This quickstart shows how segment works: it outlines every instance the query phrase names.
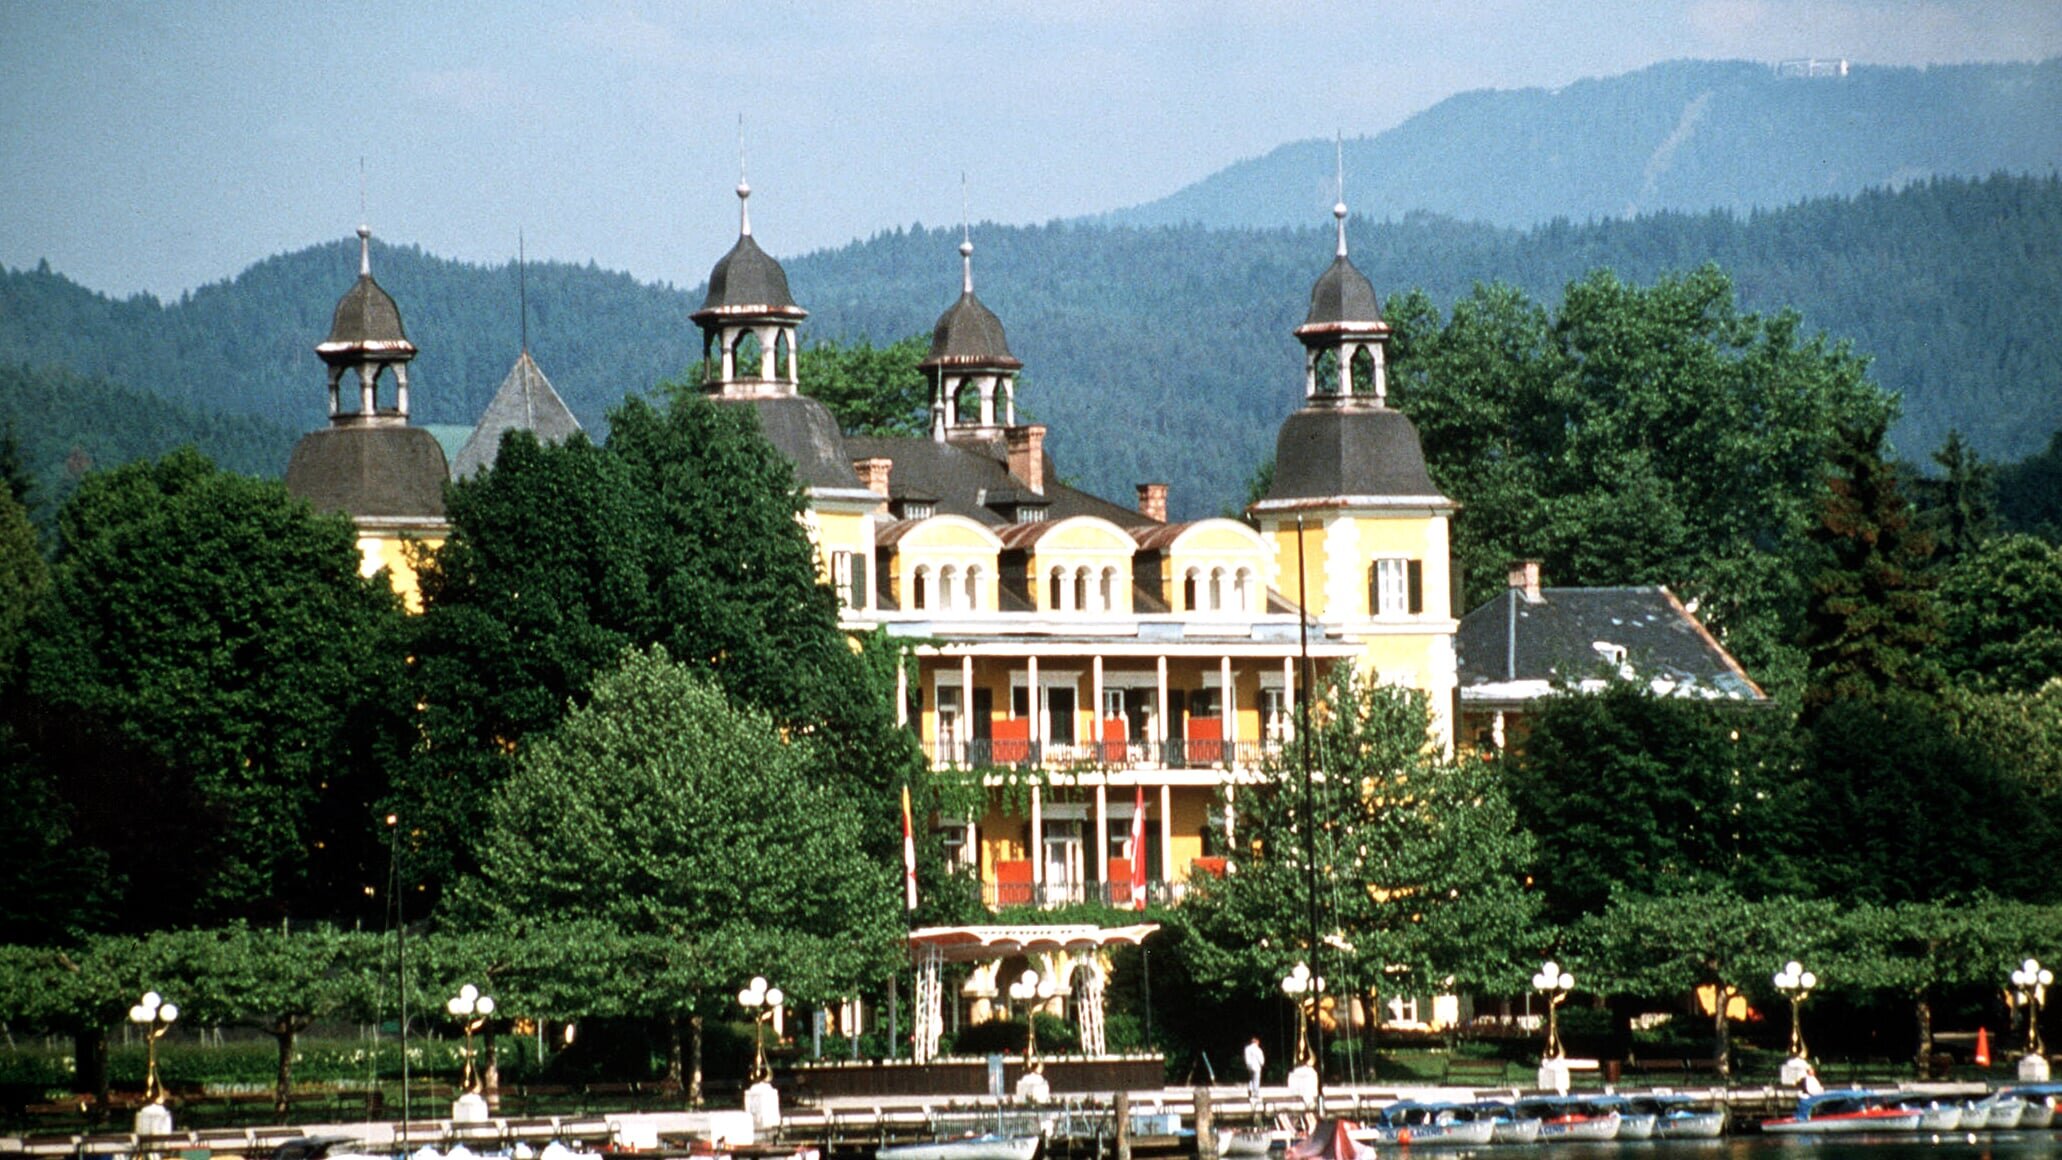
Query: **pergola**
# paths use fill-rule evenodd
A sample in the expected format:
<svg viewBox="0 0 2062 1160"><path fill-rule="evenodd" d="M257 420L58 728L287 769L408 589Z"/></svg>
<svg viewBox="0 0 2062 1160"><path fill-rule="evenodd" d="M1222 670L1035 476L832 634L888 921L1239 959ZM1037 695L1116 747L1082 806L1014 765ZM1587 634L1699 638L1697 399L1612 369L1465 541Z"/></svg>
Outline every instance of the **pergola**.
<svg viewBox="0 0 2062 1160"><path fill-rule="evenodd" d="M1100 952L1113 945L1139 945L1160 927L1156 922L1109 928L1086 925L963 926L922 928L909 933L908 944L917 968L914 1056L918 1064L935 1060L943 1028L943 1002L940 969L944 961L986 963L991 976L1003 960L1014 955L1043 955L1062 960L1055 968L1055 984L1072 989L1074 973L1086 967L1079 990L1079 1022L1084 1053L1104 1054L1103 1009L1104 969L1099 959Z"/></svg>

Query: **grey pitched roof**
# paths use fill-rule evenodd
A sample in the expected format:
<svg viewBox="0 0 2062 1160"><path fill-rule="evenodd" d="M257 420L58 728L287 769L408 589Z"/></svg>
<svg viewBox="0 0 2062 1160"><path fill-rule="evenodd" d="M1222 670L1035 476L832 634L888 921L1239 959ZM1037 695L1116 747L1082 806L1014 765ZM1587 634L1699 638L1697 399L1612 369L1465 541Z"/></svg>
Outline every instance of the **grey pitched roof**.
<svg viewBox="0 0 2062 1160"><path fill-rule="evenodd" d="M1015 369L1023 364L1009 352L1003 326L998 317L969 290L942 314L934 327L930 351L921 365L928 367L955 364Z"/></svg>
<svg viewBox="0 0 2062 1160"><path fill-rule="evenodd" d="M920 495L935 498L937 513L963 515L995 528L1010 521L989 502L1023 498L1023 484L1008 472L1006 457L924 437L853 436L845 441L853 458L885 457L893 461L890 477L890 498ZM1055 521L1081 515L1101 517L1124 527L1157 524L1136 511L1056 482L1048 482L1041 498L1048 502L1047 519ZM1046 481L1055 481L1058 473L1048 456L1044 472Z"/></svg>
<svg viewBox="0 0 2062 1160"><path fill-rule="evenodd" d="M1370 281L1342 253L1312 287L1309 311L1303 327L1319 327L1345 323L1379 324L1381 320L1378 299Z"/></svg>
<svg viewBox="0 0 2062 1160"><path fill-rule="evenodd" d="M1278 434L1275 473L1263 502L1379 497L1384 498L1424 497L1446 503L1429 476L1416 428L1404 414L1394 410L1349 402L1335 405L1317 404L1304 407L1286 418Z"/></svg>
<svg viewBox="0 0 2062 1160"><path fill-rule="evenodd" d="M831 412L820 402L802 394L742 398L711 396L718 405L749 407L757 416L763 435L793 463L798 481L806 488L864 490L852 466L852 458L865 456L850 451Z"/></svg>
<svg viewBox="0 0 2062 1160"><path fill-rule="evenodd" d="M363 361L369 356L385 361L408 361L418 350L406 337L398 309L393 299L377 284L369 273L363 273L337 304L329 336L315 348L325 362L338 365L351 365Z"/></svg>
<svg viewBox="0 0 2062 1160"><path fill-rule="evenodd" d="M452 477L463 479L494 465L503 433L518 429L531 431L541 443L558 443L582 428L527 350L522 352L452 464Z"/></svg>
<svg viewBox="0 0 2062 1160"><path fill-rule="evenodd" d="M1766 698L1738 663L1665 587L1543 588L1537 604L1510 589L1469 612L1461 621L1456 638L1460 689L1484 691L1525 682L1575 682L1615 673L1617 666L1602 646L1617 646L1636 680L1663 681L1680 694L1758 701Z"/></svg>
<svg viewBox="0 0 2062 1160"><path fill-rule="evenodd" d="M441 519L444 515L444 485L450 476L444 453L434 436L421 428L394 424L332 427L305 434L294 447L285 476L287 489L322 510L341 512L354 517L380 517L410 519Z"/></svg>
<svg viewBox="0 0 2062 1160"><path fill-rule="evenodd" d="M704 302L696 317L712 312L738 312L756 310L802 316L802 312L792 298L784 270L779 263L761 249L750 234L741 234L733 248L720 259L712 269Z"/></svg>

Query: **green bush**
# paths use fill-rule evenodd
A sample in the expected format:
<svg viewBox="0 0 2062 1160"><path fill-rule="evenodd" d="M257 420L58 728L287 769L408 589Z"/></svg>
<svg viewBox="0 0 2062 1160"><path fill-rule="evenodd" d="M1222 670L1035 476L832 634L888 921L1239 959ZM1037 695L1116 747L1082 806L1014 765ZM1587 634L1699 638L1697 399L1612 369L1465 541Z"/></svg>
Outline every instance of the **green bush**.
<svg viewBox="0 0 2062 1160"><path fill-rule="evenodd" d="M1026 1043L1026 1029L1019 1020L994 1019L964 1027L952 1038L948 1052L955 1055L1021 1054ZM1047 1014L1038 1014L1036 1018L1037 1044L1041 1052L1078 1052L1080 1048L1080 1031L1073 1023Z"/></svg>

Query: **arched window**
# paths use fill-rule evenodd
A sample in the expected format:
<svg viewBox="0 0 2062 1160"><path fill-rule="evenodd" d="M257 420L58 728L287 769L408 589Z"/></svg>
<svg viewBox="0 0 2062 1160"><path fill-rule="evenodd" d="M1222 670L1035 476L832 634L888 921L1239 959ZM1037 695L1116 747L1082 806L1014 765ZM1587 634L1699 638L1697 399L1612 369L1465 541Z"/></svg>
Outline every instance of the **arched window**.
<svg viewBox="0 0 2062 1160"><path fill-rule="evenodd" d="M1240 612L1250 614L1255 611L1252 570L1240 567L1235 577L1235 607Z"/></svg>
<svg viewBox="0 0 2062 1160"><path fill-rule="evenodd" d="M911 585L911 608L917 610L926 609L927 588L929 577L929 568L925 566L919 566L914 573Z"/></svg>
<svg viewBox="0 0 2062 1160"><path fill-rule="evenodd" d="M1222 611L1223 605L1224 569L1216 568L1211 571L1209 579L1209 610L1214 611Z"/></svg>
<svg viewBox="0 0 2062 1160"><path fill-rule="evenodd" d="M1339 361L1337 349L1327 348L1317 354L1314 371L1315 379L1315 393L1319 395L1337 395L1339 391Z"/></svg>
<svg viewBox="0 0 2062 1160"><path fill-rule="evenodd" d="M1064 573L1062 569L1054 567L1049 574L1048 597L1048 611L1060 611L1063 605Z"/></svg>
<svg viewBox="0 0 2062 1160"><path fill-rule="evenodd" d="M972 380L967 380L959 387L954 397L954 425L974 426L979 424L981 401L978 383Z"/></svg>
<svg viewBox="0 0 2062 1160"><path fill-rule="evenodd" d="M939 602L941 609L948 610L954 608L957 594L956 587L958 573L955 567L948 565L941 568L939 572Z"/></svg>
<svg viewBox="0 0 2062 1160"><path fill-rule="evenodd" d="M761 378L763 373L763 351L757 332L746 330L740 334L733 348L733 376L740 379Z"/></svg>
<svg viewBox="0 0 2062 1160"><path fill-rule="evenodd" d="M1182 590L1182 611L1196 611L1198 607L1198 569L1192 568L1185 573Z"/></svg>
<svg viewBox="0 0 2062 1160"><path fill-rule="evenodd" d="M1102 610L1106 612L1116 612L1116 569L1106 567L1101 574L1100 583L1100 598Z"/></svg>
<svg viewBox="0 0 2062 1160"><path fill-rule="evenodd" d="M1073 607L1077 610L1087 610L1091 609L1089 587L1089 574L1087 568L1076 568L1073 579Z"/></svg>
<svg viewBox="0 0 2062 1160"><path fill-rule="evenodd" d="M774 370L775 377L782 380L792 381L797 377L794 362L795 353L793 332L782 328L776 335L774 346L775 363Z"/></svg>
<svg viewBox="0 0 2062 1160"><path fill-rule="evenodd" d="M1378 392L1375 357L1372 346L1361 345L1356 350L1350 362L1352 393L1357 396L1375 396Z"/></svg>
<svg viewBox="0 0 2062 1160"><path fill-rule="evenodd" d="M977 566L969 566L965 572L964 606L968 611L980 609L979 587L981 575L981 569Z"/></svg>

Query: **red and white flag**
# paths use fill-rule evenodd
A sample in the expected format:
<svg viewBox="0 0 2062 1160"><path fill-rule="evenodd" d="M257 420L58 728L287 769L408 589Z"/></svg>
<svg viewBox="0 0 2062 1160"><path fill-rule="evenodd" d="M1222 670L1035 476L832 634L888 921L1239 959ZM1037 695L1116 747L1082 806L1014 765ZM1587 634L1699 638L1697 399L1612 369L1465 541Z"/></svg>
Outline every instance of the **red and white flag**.
<svg viewBox="0 0 2062 1160"><path fill-rule="evenodd" d="M1134 910L1143 911L1146 907L1146 810L1143 783L1136 786L1131 842L1131 886Z"/></svg>
<svg viewBox="0 0 2062 1160"><path fill-rule="evenodd" d="M903 854L905 877L905 904L907 910L913 912L918 906L917 895L916 858L913 834L910 797L908 787L904 785L901 791L903 838Z"/></svg>

